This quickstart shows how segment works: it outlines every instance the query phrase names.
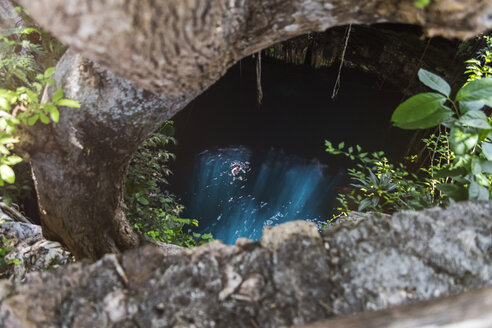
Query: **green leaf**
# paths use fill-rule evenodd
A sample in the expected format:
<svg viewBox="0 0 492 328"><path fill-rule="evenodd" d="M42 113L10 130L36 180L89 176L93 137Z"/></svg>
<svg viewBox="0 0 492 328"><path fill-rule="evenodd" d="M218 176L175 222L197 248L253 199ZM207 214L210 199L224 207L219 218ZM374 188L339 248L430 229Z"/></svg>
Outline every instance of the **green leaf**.
<svg viewBox="0 0 492 328"><path fill-rule="evenodd" d="M55 71L55 67L49 67L51 68L47 68L44 73L44 77L45 79L49 79L53 74Z"/></svg>
<svg viewBox="0 0 492 328"><path fill-rule="evenodd" d="M488 200L490 194L487 188L484 187L474 181L473 180L470 184L468 191L468 196L470 200Z"/></svg>
<svg viewBox="0 0 492 328"><path fill-rule="evenodd" d="M363 199L360 203L358 207L358 211L362 211L368 207L370 204L371 206L371 200L366 198L367 199Z"/></svg>
<svg viewBox="0 0 492 328"><path fill-rule="evenodd" d="M475 147L479 139L479 135L475 133L469 133L462 130L458 128L452 128L450 131L450 142L451 150L457 155L464 155L468 151Z"/></svg>
<svg viewBox="0 0 492 328"><path fill-rule="evenodd" d="M467 191L464 187L454 184L439 184L435 187L442 192L447 196L455 200L455 201L459 201L468 199L468 195Z"/></svg>
<svg viewBox="0 0 492 328"><path fill-rule="evenodd" d="M485 156L488 159L486 160L492 161L492 144L487 142L483 142L482 145L482 151Z"/></svg>
<svg viewBox="0 0 492 328"><path fill-rule="evenodd" d="M456 100L461 102L462 101L483 101L489 107L492 103L492 78L484 78L475 80L466 85L459 90L456 96Z"/></svg>
<svg viewBox="0 0 492 328"><path fill-rule="evenodd" d="M34 115L30 117L27 120L27 124L30 126L34 125L38 119L39 117L39 115Z"/></svg>
<svg viewBox="0 0 492 328"><path fill-rule="evenodd" d="M53 95L52 98L53 103L56 103L63 98L64 94L64 92L62 88L58 88Z"/></svg>
<svg viewBox="0 0 492 328"><path fill-rule="evenodd" d="M53 122L58 123L59 121L59 112L57 108L53 106L54 107L49 113L51 118Z"/></svg>
<svg viewBox="0 0 492 328"><path fill-rule="evenodd" d="M492 128L488 121L488 119L484 112L479 110L474 110L476 111L470 111L466 112L463 116L459 118L458 122L464 125L481 129L487 129L487 130Z"/></svg>
<svg viewBox="0 0 492 328"><path fill-rule="evenodd" d="M398 127L405 129L422 129L432 127L444 121L453 115L453 113L447 109L442 106L446 100L446 99L443 95L435 93L422 93L411 97L397 107L390 120Z"/></svg>
<svg viewBox="0 0 492 328"><path fill-rule="evenodd" d="M14 259L16 258L10 260L13 264L18 265L22 264L20 263L22 262L18 259Z"/></svg>
<svg viewBox="0 0 492 328"><path fill-rule="evenodd" d="M442 94L448 97L450 96L451 90L451 89L448 83L443 79L437 75L430 72L424 69L420 69L418 72L418 76L421 82L430 88L441 93Z"/></svg>
<svg viewBox="0 0 492 328"><path fill-rule="evenodd" d="M3 138L0 138L0 144L6 144L15 143L19 142L19 139L12 137L7 137Z"/></svg>
<svg viewBox="0 0 492 328"><path fill-rule="evenodd" d="M143 197L140 197L136 200L143 205L149 205L149 203L148 199L147 199Z"/></svg>
<svg viewBox="0 0 492 328"><path fill-rule="evenodd" d="M206 240L213 239L213 235L210 233L205 233L207 234L203 234L201 237L201 238Z"/></svg>
<svg viewBox="0 0 492 328"><path fill-rule="evenodd" d="M68 99L61 99L58 101L54 103L58 106L61 106L73 108L80 108L80 104L74 100Z"/></svg>
<svg viewBox="0 0 492 328"><path fill-rule="evenodd" d="M344 142L340 142L342 143L339 143L338 148L340 150L344 148Z"/></svg>
<svg viewBox="0 0 492 328"><path fill-rule="evenodd" d="M488 160L481 160L480 163L481 168L483 173L492 174L492 161Z"/></svg>
<svg viewBox="0 0 492 328"><path fill-rule="evenodd" d="M472 157L471 166L471 173L474 175L478 175L482 173L481 161L480 161L478 157Z"/></svg>
<svg viewBox="0 0 492 328"><path fill-rule="evenodd" d="M454 114L453 112L443 108L436 111L425 118L421 120L409 123L397 125L399 127L403 129L411 129L409 130L418 129L425 129L430 128L436 126L440 124L446 125L446 124L450 118L451 120Z"/></svg>
<svg viewBox="0 0 492 328"><path fill-rule="evenodd" d="M9 156L5 158L4 158L3 162L7 165L11 166L19 163L22 162L22 158L18 156L12 155L14 156Z"/></svg>
<svg viewBox="0 0 492 328"><path fill-rule="evenodd" d="M416 8L423 9L429 5L430 4L430 0L415 0L414 3L414 5Z"/></svg>
<svg viewBox="0 0 492 328"><path fill-rule="evenodd" d="M460 101L459 104L461 113L465 113L469 111L473 111L480 110L482 107L483 109L484 104L482 101Z"/></svg>
<svg viewBox="0 0 492 328"><path fill-rule="evenodd" d="M11 106L7 99L3 98L5 97L0 97L0 109L7 111L9 111L11 110Z"/></svg>
<svg viewBox="0 0 492 328"><path fill-rule="evenodd" d="M47 124L51 123L50 122L49 118L46 115L41 113L39 116L42 123Z"/></svg>
<svg viewBox="0 0 492 328"><path fill-rule="evenodd" d="M22 32L25 34L37 33L40 34L40 32L35 28L24 28L24 30Z"/></svg>
<svg viewBox="0 0 492 328"><path fill-rule="evenodd" d="M4 165L0 165L0 173L1 179L11 184L15 182L15 174L11 167L7 165L3 164Z"/></svg>

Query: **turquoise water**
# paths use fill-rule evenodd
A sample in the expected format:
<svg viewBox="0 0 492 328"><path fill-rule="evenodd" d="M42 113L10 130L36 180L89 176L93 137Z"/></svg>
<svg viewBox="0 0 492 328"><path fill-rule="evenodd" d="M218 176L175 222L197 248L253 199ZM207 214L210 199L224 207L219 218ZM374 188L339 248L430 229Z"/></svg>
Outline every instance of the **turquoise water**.
<svg viewBox="0 0 492 328"><path fill-rule="evenodd" d="M336 187L349 181L340 174L355 164L340 156L329 155L325 151L324 141L329 140L334 144L344 141L346 145L361 145L365 151L383 151L397 159L404 153L410 134L404 130L391 128L390 115L403 98L400 92L377 77L344 68L342 78L342 85L336 98L332 99L332 87L338 73L337 69L312 69L304 65L289 65L264 57L262 75L263 101L260 107L257 102L256 61L246 59L229 70L227 74L174 118L178 144L172 151L178 157L171 168L175 175L170 178L170 189L187 209L182 216L198 219L200 232L212 232L215 238L233 244L238 236L259 239L265 225L274 225L291 220L303 219L319 222L331 218L336 202ZM235 179L232 172L237 162L244 170Z"/></svg>
<svg viewBox="0 0 492 328"><path fill-rule="evenodd" d="M194 163L187 211L187 217L198 218L200 223L200 232L212 232L214 238L228 244L234 243L237 238L242 237L258 240L261 236L264 226L273 226L291 220L305 220L321 222L331 217L335 188L340 182L342 174L330 175L326 173L327 167L316 160L307 160L272 149L259 155L245 147L228 147L204 151L197 155ZM232 173L235 167L241 167L236 176Z"/></svg>

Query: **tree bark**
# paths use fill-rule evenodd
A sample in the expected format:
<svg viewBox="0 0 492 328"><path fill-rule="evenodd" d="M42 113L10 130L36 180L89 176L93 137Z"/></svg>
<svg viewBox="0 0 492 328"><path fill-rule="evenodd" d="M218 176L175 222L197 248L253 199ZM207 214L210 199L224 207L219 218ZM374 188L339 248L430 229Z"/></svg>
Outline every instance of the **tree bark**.
<svg viewBox="0 0 492 328"><path fill-rule="evenodd" d="M186 104L186 98L178 98L158 96L137 88L69 50L62 58L58 65L54 77L58 85L64 87L65 96L78 101L82 105L79 109L61 108L60 123L51 125L37 124L29 131L33 138L28 148L40 207L43 234L49 239L62 242L72 251L76 258L87 258L96 259L107 253L115 253L138 246L139 241L138 236L125 218L122 203L124 183L127 166L132 154L143 140L156 128ZM49 97L56 88L50 88L44 96Z"/></svg>
<svg viewBox="0 0 492 328"><path fill-rule="evenodd" d="M441 34L447 36L467 37L492 27L492 2L476 0L435 0L424 10L415 8L413 0L294 0L290 1L184 0L19 0L42 25L79 53L104 66L121 78L72 52L67 53L57 68L56 78L58 85L63 87L67 96L82 103L82 108L62 110L60 123L47 127L38 126L31 133L36 137L29 150L38 193L44 234L49 238L61 241L69 247L77 258L97 258L108 252L117 252L137 245L137 237L126 221L122 209L122 192L126 167L133 152L150 132L173 115L222 76L229 67L241 58L277 42L311 31L321 31L333 26L354 23L399 22L423 25L428 35ZM148 91L163 95L157 97Z"/></svg>
<svg viewBox="0 0 492 328"><path fill-rule="evenodd" d="M203 90L218 79L230 66L242 58L280 41L312 31L323 31L334 26L348 24L365 24L392 22L422 25L427 34L466 38L492 28L492 5L491 1L467 0L434 0L424 9L415 8L414 0L303 0L278 1L268 0L243 1L237 0L79 0L75 1L55 0L19 0L39 22L65 43L84 55L107 67L113 72L143 88L158 93L174 95L190 90Z"/></svg>

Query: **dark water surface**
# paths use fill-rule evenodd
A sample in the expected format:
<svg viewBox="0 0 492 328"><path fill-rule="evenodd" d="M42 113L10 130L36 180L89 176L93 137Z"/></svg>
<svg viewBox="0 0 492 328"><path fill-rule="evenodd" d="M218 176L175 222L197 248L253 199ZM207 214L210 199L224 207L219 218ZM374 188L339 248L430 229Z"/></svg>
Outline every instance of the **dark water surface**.
<svg viewBox="0 0 492 328"><path fill-rule="evenodd" d="M201 232L212 232L215 238L233 244L238 237L259 238L265 225L275 225L287 221L301 219L321 222L332 216L337 187L347 182L343 172L350 163L325 153L324 140L328 139L334 143L359 144L367 150L384 150L395 159L401 155L408 139L408 134L390 127L389 121L392 111L403 98L394 87L385 85L383 80L362 72L346 69L342 71L340 92L334 101L330 98L337 71L327 69L315 70L306 66L285 64L269 59L263 61L262 84L264 94L263 105L257 106L254 60L248 59L230 69L227 75L219 81L174 118L179 145L174 150L178 158L172 168L175 174L171 181L171 188L179 197L187 209L183 216L199 219ZM238 166L237 173L235 177L233 170Z"/></svg>

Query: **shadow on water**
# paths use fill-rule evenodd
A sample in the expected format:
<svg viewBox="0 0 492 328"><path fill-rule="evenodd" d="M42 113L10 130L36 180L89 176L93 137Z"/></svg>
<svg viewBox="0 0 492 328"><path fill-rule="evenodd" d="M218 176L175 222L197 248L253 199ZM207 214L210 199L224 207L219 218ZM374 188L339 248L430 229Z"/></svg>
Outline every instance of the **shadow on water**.
<svg viewBox="0 0 492 328"><path fill-rule="evenodd" d="M174 118L179 146L173 149L178 157L172 168L175 174L171 181L172 191L176 193L187 209L183 216L199 219L201 232L212 232L215 238L233 244L238 237L259 238L265 225L275 225L287 221L301 219L321 222L331 218L335 204L336 187L347 182L342 173L349 164L342 159L326 154L324 150L324 140L362 145L367 150L384 150L395 159L402 155L408 135L390 127L389 120L392 111L402 99L400 91L388 86L381 87L384 82L374 76L346 69L342 73L342 86L336 99L331 100L331 90L337 74L333 69L314 69L305 66L285 64L269 59L263 62L262 83L265 98L261 107L256 102L256 83L254 60L248 59L230 69L228 74Z"/></svg>

